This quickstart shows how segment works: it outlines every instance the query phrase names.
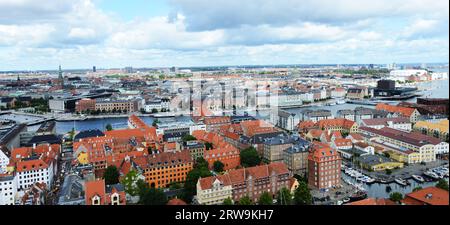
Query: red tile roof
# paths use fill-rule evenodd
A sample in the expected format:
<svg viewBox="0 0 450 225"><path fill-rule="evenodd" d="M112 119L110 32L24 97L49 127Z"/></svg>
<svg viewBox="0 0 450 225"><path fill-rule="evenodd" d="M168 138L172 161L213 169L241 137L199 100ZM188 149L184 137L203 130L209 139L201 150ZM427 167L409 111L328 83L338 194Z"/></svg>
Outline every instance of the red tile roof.
<svg viewBox="0 0 450 225"><path fill-rule="evenodd" d="M388 199L380 198L381 199L375 198L368 198L363 200L352 202L345 205L396 205L396 203Z"/></svg>
<svg viewBox="0 0 450 225"><path fill-rule="evenodd" d="M92 201L92 198L95 196L99 196L100 198L100 205L104 205L105 203L105 197L106 193L105 186L105 181L102 179L98 180L92 181L86 181L85 184L85 199L86 205L91 205Z"/></svg>
<svg viewBox="0 0 450 225"><path fill-rule="evenodd" d="M387 111L392 113L396 113L400 114L404 116L410 117L413 113L415 110L414 108L410 108L397 106L394 106L382 103L380 103L376 105L376 109L379 110Z"/></svg>
<svg viewBox="0 0 450 225"><path fill-rule="evenodd" d="M435 187L429 187L407 194L406 194L405 198L402 202L408 205L418 205L416 204L425 205L449 205L449 192L445 190Z"/></svg>

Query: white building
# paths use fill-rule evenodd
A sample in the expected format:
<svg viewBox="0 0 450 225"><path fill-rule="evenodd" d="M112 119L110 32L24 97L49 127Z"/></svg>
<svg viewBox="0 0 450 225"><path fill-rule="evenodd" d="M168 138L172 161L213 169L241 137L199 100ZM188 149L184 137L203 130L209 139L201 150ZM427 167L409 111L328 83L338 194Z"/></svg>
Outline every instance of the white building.
<svg viewBox="0 0 450 225"><path fill-rule="evenodd" d="M17 177L13 174L7 174L3 173L5 174L0 174L0 205L13 205L15 204L15 200L17 193Z"/></svg>
<svg viewBox="0 0 450 225"><path fill-rule="evenodd" d="M364 126L373 128L377 129L381 129L385 127L387 127L399 130L407 131L411 131L412 129L412 124L409 119L410 118L402 117L397 117L395 118L385 118L365 119L361 120L360 126Z"/></svg>
<svg viewBox="0 0 450 225"><path fill-rule="evenodd" d="M6 168L10 161L9 162L9 158L8 155L7 155L5 150L0 147L0 174L1 174L6 172Z"/></svg>
<svg viewBox="0 0 450 225"><path fill-rule="evenodd" d="M197 183L197 194L196 198L198 203L201 205L218 205L223 204L224 200L228 198L232 199L232 190L233 192L231 181L226 179L229 176L210 176L212 177L200 178Z"/></svg>
<svg viewBox="0 0 450 225"><path fill-rule="evenodd" d="M18 162L17 165L18 189L21 190L25 189L31 186L37 182L45 183L50 190L53 182L54 174L54 168L53 161L49 160L47 163L40 159L35 159L31 160L27 160Z"/></svg>

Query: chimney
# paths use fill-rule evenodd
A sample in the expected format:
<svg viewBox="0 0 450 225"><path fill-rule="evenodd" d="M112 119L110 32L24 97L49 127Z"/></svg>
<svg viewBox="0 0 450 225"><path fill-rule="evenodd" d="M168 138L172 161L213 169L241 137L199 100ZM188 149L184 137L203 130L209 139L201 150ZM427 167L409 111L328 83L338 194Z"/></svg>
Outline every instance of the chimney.
<svg viewBox="0 0 450 225"><path fill-rule="evenodd" d="M36 143L33 143L33 147L32 148L33 150L36 149Z"/></svg>

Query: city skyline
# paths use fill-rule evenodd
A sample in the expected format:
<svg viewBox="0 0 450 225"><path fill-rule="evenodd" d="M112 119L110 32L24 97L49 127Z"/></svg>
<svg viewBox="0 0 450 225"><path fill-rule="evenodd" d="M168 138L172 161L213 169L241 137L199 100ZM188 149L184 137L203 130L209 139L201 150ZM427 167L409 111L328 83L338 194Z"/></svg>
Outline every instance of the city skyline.
<svg viewBox="0 0 450 225"><path fill-rule="evenodd" d="M135 1L131 2L96 0L85 0L49 2L18 1L0 0L0 71L25 70L52 70L60 64L69 69L82 68L122 68L127 66L153 68L158 67L193 67L239 65L336 64L432 63L437 62L448 63L449 38L448 33L448 1L434 1L432 5L423 0L378 2L358 1L267 1L257 4L253 1L214 1L192 0L188 1L170 0Z"/></svg>

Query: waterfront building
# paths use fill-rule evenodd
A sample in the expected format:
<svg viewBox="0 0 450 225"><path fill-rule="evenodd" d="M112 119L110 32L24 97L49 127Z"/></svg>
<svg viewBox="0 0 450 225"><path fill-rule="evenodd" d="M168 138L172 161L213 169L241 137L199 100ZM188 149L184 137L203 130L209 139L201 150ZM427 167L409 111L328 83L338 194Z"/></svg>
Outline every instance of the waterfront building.
<svg viewBox="0 0 450 225"><path fill-rule="evenodd" d="M385 127L381 129L376 129L368 127L359 127L360 132L371 137L372 142L381 143L388 143L394 147L398 146L402 149L410 150L416 152L420 154L419 162L430 162L436 160L436 154L448 153L449 143L441 141L437 138L432 137L425 135L418 132L408 132Z"/></svg>
<svg viewBox="0 0 450 225"><path fill-rule="evenodd" d="M446 142L449 142L449 121L450 120L446 119L440 121L436 123L434 123L426 121L419 121L414 124L414 130L422 133L423 134L434 137Z"/></svg>
<svg viewBox="0 0 450 225"><path fill-rule="evenodd" d="M332 119L334 118L330 110L306 110L301 113L303 122L304 121L308 121L317 122L321 120L328 119Z"/></svg>
<svg viewBox="0 0 450 225"><path fill-rule="evenodd" d="M131 101L127 100L100 100L95 102L95 110L110 112L129 112L127 113L133 112L137 112L138 110L138 101L136 100Z"/></svg>
<svg viewBox="0 0 450 225"><path fill-rule="evenodd" d="M91 112L95 111L96 100L94 99L84 98L77 101L76 100L75 107L75 111L79 113L88 112L90 111Z"/></svg>
<svg viewBox="0 0 450 225"><path fill-rule="evenodd" d="M419 111L418 110L414 108L410 108L398 106L394 106L382 103L380 103L376 105L376 109L378 110L382 110L398 116L405 117L409 118L410 122L413 123L417 122L418 118L420 115Z"/></svg>
<svg viewBox="0 0 450 225"><path fill-rule="evenodd" d="M358 162L359 166L367 170L372 171L382 171L388 169L393 170L391 169L403 168L403 163L395 161L391 159L384 156L378 155L374 155L366 154L368 155L363 155L356 158L357 163Z"/></svg>
<svg viewBox="0 0 450 225"><path fill-rule="evenodd" d="M384 127L388 127L394 129L402 130L407 131L411 131L412 129L412 123L411 123L409 118L403 117L397 117L395 118L385 118L367 119L363 119L360 124L360 126L364 126L373 128L378 129L380 129Z"/></svg>
<svg viewBox="0 0 450 225"><path fill-rule="evenodd" d="M341 157L337 151L332 149L328 144L317 142L313 142L311 150L308 156L308 185L319 189L326 188L331 188L335 186L340 186L341 174Z"/></svg>

